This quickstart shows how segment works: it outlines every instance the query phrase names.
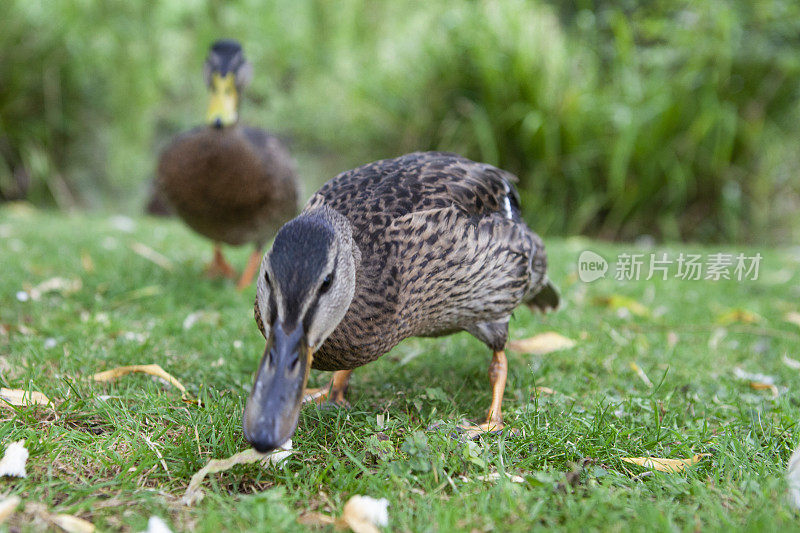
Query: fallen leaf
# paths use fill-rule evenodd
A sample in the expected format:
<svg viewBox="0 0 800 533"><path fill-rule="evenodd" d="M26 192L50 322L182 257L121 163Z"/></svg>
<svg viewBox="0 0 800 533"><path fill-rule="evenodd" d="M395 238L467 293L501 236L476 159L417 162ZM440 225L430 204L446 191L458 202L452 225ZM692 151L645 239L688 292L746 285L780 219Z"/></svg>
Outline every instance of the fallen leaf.
<svg viewBox="0 0 800 533"><path fill-rule="evenodd" d="M317 512L307 512L300 515L296 520L299 524L311 527L320 527L333 524L337 521L331 516Z"/></svg>
<svg viewBox="0 0 800 533"><path fill-rule="evenodd" d="M42 393L34 391L27 391L19 389L14 389L0 388L0 400L3 400L9 404L16 406L45 405L51 404L51 401Z"/></svg>
<svg viewBox="0 0 800 533"><path fill-rule="evenodd" d="M508 348L513 351L538 355L544 355L555 351L572 348L576 345L575 341L554 332L547 332L525 339L515 340L508 342Z"/></svg>
<svg viewBox="0 0 800 533"><path fill-rule="evenodd" d="M639 366L636 362L629 362L629 366L637 375L649 388L653 388L653 383L649 379L643 370Z"/></svg>
<svg viewBox="0 0 800 533"><path fill-rule="evenodd" d="M54 292L67 296L73 294L82 288L82 283L80 279L68 279L60 277L55 277L44 281L33 287L27 288L25 291L31 300L37 301L41 299L43 295ZM16 294L19 300L20 293Z"/></svg>
<svg viewBox="0 0 800 533"><path fill-rule="evenodd" d="M544 394L549 395L556 394L557 392L551 388L542 386L537 386L539 387L535 387L534 392L538 394Z"/></svg>
<svg viewBox="0 0 800 533"><path fill-rule="evenodd" d="M749 384L750 387L755 390L770 390L773 396L778 398L779 394L778 388L774 384L759 382L750 381Z"/></svg>
<svg viewBox="0 0 800 533"><path fill-rule="evenodd" d="M782 359L784 363L785 364L791 368L796 370L800 370L800 361L797 360L789 357L785 354L784 354Z"/></svg>
<svg viewBox="0 0 800 533"><path fill-rule="evenodd" d="M23 439L18 441L10 443L6 449L3 456L0 460L0 476L19 477L23 478L27 477L26 470L26 463L29 456L29 452L24 445L26 440Z"/></svg>
<svg viewBox="0 0 800 533"><path fill-rule="evenodd" d="M264 464L279 464L294 452L292 450L292 441L288 440L280 449L264 454L257 452L254 448L249 448L230 457L225 459L213 459L204 467L193 475L181 501L186 505L191 505L201 500L204 496L200 486L207 475L228 470L236 465L249 464L260 462Z"/></svg>
<svg viewBox="0 0 800 533"><path fill-rule="evenodd" d="M150 364L146 365L134 365L119 367L109 370L97 373L92 376L92 379L97 382L104 382L113 381L130 373L137 372L155 376L164 380L179 389L184 396L188 394L184 386L174 377L157 364Z"/></svg>
<svg viewBox="0 0 800 533"><path fill-rule="evenodd" d="M748 381L757 382L769 385L774 385L775 379L774 377L767 375L758 373L754 373L748 372L739 367L735 367L733 371L734 375L739 379Z"/></svg>
<svg viewBox="0 0 800 533"><path fill-rule="evenodd" d="M379 533L378 526L388 526L388 508L389 502L386 498L378 499L372 498L368 496L355 495L348 500L344 507L342 516L335 521L338 526L346 526L356 533Z"/></svg>
<svg viewBox="0 0 800 533"><path fill-rule="evenodd" d="M47 519L69 533L93 533L95 530L95 526L90 522L72 515L62 514L49 514Z"/></svg>
<svg viewBox="0 0 800 533"><path fill-rule="evenodd" d="M0 502L0 524L4 523L10 516L14 513L21 502L21 498L15 495L14 496L10 496L1 501Z"/></svg>
<svg viewBox="0 0 800 533"><path fill-rule="evenodd" d="M91 256L86 250L82 250L80 256L81 260L81 264L85 272L90 274L95 272L95 268L94 262Z"/></svg>
<svg viewBox="0 0 800 533"><path fill-rule="evenodd" d="M759 322L763 320L760 315L744 309L738 308L736 309L732 309L717 316L715 322L720 325L729 325L734 323L751 324Z"/></svg>
<svg viewBox="0 0 800 533"><path fill-rule="evenodd" d="M174 268L173 264L170 259L142 243L135 242L130 245L130 247L133 251L142 257L150 261L165 270L172 271Z"/></svg>
<svg viewBox="0 0 800 533"><path fill-rule="evenodd" d="M635 315L644 317L650 315L650 310L645 306L632 298L625 296L615 294L607 297L599 297L594 299L594 303L615 310L626 309Z"/></svg>
<svg viewBox="0 0 800 533"><path fill-rule="evenodd" d="M784 316L784 320L798 326L800 326L800 312L792 311L791 312L787 312Z"/></svg>
<svg viewBox="0 0 800 533"><path fill-rule="evenodd" d="M674 459L643 457L625 457L621 458L622 461L638 465L658 471L672 473L683 471L687 466L691 466L697 463L705 457L710 456L710 454L697 454L692 457L687 459Z"/></svg>

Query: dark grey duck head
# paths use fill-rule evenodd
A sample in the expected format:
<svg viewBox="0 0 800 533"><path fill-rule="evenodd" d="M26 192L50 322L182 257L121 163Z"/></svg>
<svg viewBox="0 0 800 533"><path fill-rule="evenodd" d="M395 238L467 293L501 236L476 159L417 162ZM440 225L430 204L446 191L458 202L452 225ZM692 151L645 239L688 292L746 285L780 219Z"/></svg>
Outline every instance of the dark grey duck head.
<svg viewBox="0 0 800 533"><path fill-rule="evenodd" d="M250 81L252 77L252 65L245 60L241 46L238 41L231 39L223 39L215 42L211 45L208 56L204 65L204 80L211 93L207 116L207 123L217 129L235 124L238 119L238 109L241 91Z"/></svg>
<svg viewBox="0 0 800 533"><path fill-rule="evenodd" d="M329 208L323 207L305 213L284 225L276 235L272 248L263 259L258 280L255 307L256 321L267 342L243 416L244 436L256 450L264 452L277 448L292 436L296 428L303 395L314 353L342 320L352 300L355 288L356 261L351 227L345 218Z"/></svg>

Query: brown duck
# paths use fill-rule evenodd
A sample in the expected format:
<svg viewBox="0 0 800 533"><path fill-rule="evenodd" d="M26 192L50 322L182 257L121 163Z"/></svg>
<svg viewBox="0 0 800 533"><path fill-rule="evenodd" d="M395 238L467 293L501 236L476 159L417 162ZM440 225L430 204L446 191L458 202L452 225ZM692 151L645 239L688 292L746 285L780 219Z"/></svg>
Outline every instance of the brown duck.
<svg viewBox="0 0 800 533"><path fill-rule="evenodd" d="M206 126L199 127L177 137L163 152L158 163L157 189L177 213L192 229L214 241L214 257L206 272L211 276L235 277L235 271L222 256L221 243L240 245L254 242L255 248L238 283L240 289L249 285L262 257L264 245L281 225L297 213L298 189L294 163L286 149L277 138L262 130L240 125L238 119L239 95L252 76L252 67L245 60L241 46L235 40L221 40L212 44L204 69L204 77L211 94Z"/></svg>
<svg viewBox="0 0 800 533"><path fill-rule="evenodd" d="M461 331L469 332L494 351L489 370L493 398L485 424L463 427L470 433L503 429L501 407L507 372L505 351L510 314L522 303L543 311L557 307L559 296L545 275L546 259L542 240L527 227L520 214L519 200L511 173L452 154L428 152L379 161L342 173L325 184L308 202L301 214L281 228L260 267L254 315L267 344L243 417L244 436L259 452L279 447L295 430L310 368L335 371L328 392L329 400L341 403L352 369L373 361L409 336L439 336Z"/></svg>

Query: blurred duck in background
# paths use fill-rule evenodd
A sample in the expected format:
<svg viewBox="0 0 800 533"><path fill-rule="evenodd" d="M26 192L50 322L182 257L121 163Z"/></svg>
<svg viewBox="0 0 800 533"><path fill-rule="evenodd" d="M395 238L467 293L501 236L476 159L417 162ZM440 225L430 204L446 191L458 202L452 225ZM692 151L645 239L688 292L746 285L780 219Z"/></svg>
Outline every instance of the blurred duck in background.
<svg viewBox="0 0 800 533"><path fill-rule="evenodd" d="M214 241L214 256L206 270L207 276L235 278L237 273L225 260L221 247L222 243L237 246L252 243L256 246L236 286L241 290L249 285L261 261L264 246L281 225L297 213L298 185L295 165L288 151L276 137L263 130L244 126L239 123L240 95L252 78L252 65L246 61L240 44L234 40L225 39L212 43L204 68L204 78L211 94L205 125L180 135L164 150L159 159L154 195L148 207L149 212L162 198L193 230Z"/></svg>

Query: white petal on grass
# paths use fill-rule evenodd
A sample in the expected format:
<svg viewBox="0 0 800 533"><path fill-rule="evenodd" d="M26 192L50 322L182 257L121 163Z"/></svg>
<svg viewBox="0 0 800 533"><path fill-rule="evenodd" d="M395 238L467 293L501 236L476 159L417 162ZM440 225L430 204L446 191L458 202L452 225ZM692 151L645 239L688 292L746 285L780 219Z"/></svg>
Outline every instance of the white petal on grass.
<svg viewBox="0 0 800 533"><path fill-rule="evenodd" d="M789 489L789 497L793 506L798 509L800 509L800 446L794 452L789 460L786 475L787 482Z"/></svg>
<svg viewBox="0 0 800 533"><path fill-rule="evenodd" d="M746 371L739 367L735 367L733 371L734 375L739 379L754 382L762 383L768 385L775 385L775 377L759 373L753 373Z"/></svg>
<svg viewBox="0 0 800 533"><path fill-rule="evenodd" d="M132 233L136 228L136 224L134 220L126 216L117 215L110 218L110 222L113 227L118 230L125 233Z"/></svg>
<svg viewBox="0 0 800 533"><path fill-rule="evenodd" d="M290 438L281 447L281 449L265 454L260 453L251 448L233 455L226 459L213 459L204 467L193 475L181 501L186 505L191 505L201 500L204 495L201 489L201 485L206 476L210 474L228 470L236 465L245 464L250 464L260 462L265 466L268 464L281 464L287 457L293 453L292 448L292 442Z"/></svg>
<svg viewBox="0 0 800 533"><path fill-rule="evenodd" d="M0 460L0 476L19 477L23 478L27 477L26 468L26 463L29 456L29 451L24 447L25 439L11 443L8 445L3 456Z"/></svg>
<svg viewBox="0 0 800 533"><path fill-rule="evenodd" d="M349 526L355 533L374 533L380 531L376 528L379 526L383 527L388 525L388 508L389 502L386 498L378 499L367 496L355 495L349 499L344 508L342 516L337 522Z"/></svg>
<svg viewBox="0 0 800 533"><path fill-rule="evenodd" d="M149 336L147 333L135 332L127 331L122 333L122 338L127 341L134 342L140 344L144 344L147 340Z"/></svg>
<svg viewBox="0 0 800 533"><path fill-rule="evenodd" d="M37 301L41 299L43 295L55 292L65 296L73 294L79 291L82 287L82 283L80 279L68 279L60 277L55 277L44 281L26 291L32 301Z"/></svg>
<svg viewBox="0 0 800 533"><path fill-rule="evenodd" d="M151 516L148 521L148 525L147 530L143 533L173 533L169 527L160 517L156 516Z"/></svg>
<svg viewBox="0 0 800 533"><path fill-rule="evenodd" d="M183 330L190 330L195 324L202 323L214 324L218 322L220 315L218 312L212 311L199 310L191 313L183 320Z"/></svg>
<svg viewBox="0 0 800 533"><path fill-rule="evenodd" d="M789 367L796 370L800 370L800 361L797 360L789 357L788 356L787 354L784 354L782 359L784 364Z"/></svg>
<svg viewBox="0 0 800 533"><path fill-rule="evenodd" d="M30 295L25 291L20 290L16 294L16 299L20 302L26 302L30 299Z"/></svg>
<svg viewBox="0 0 800 533"><path fill-rule="evenodd" d="M479 481L485 482L489 482L496 481L504 477L500 472L493 472L486 475L478 476L475 478ZM524 478L518 475L514 475L505 473L506 478L513 483L524 483Z"/></svg>
<svg viewBox="0 0 800 533"><path fill-rule="evenodd" d="M16 510L21 502L21 498L15 495L6 498L0 502L0 524L4 523Z"/></svg>

